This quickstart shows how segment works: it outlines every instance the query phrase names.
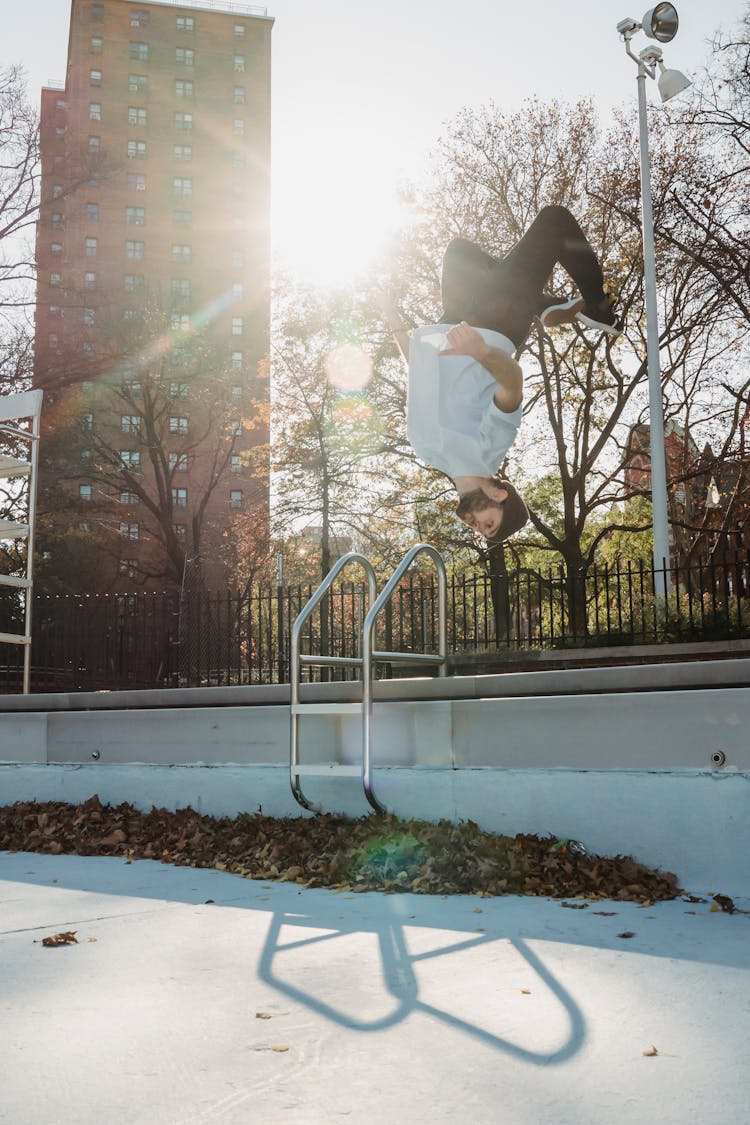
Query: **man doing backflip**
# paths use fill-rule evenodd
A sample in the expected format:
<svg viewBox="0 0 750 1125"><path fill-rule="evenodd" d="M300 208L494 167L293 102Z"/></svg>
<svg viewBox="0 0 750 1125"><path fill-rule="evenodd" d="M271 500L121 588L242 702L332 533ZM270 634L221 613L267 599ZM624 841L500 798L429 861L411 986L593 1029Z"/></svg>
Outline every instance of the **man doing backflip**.
<svg viewBox="0 0 750 1125"><path fill-rule="evenodd" d="M409 367L407 430L413 449L424 462L450 476L460 497L456 512L465 523L492 543L505 540L528 521L528 511L512 484L495 476L516 436L522 418L523 376L514 354L522 347L535 316L545 328L577 322L617 338L623 330L604 291L602 273L597 257L573 215L563 206L546 206L520 240L504 259L496 259L471 242L457 237L448 245L443 259L441 280L443 312L442 323L409 332L388 320ZM556 264L567 270L581 297L562 300L543 291Z"/></svg>

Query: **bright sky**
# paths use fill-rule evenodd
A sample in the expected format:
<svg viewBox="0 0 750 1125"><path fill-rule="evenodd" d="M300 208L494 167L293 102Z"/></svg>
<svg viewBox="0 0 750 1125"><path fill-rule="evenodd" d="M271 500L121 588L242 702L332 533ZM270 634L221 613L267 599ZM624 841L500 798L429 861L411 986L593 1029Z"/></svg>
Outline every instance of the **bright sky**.
<svg viewBox="0 0 750 1125"><path fill-rule="evenodd" d="M625 15L641 19L648 0L538 0L514 3L497 0L378 0L268 0L268 13L273 16L272 214L274 258L304 277L326 283L346 283L367 267L401 219L397 205L397 185L407 179L419 180L426 172L427 158L445 124L463 107L489 103L515 110L528 97L596 98L605 117L613 106L630 102L635 115L635 66L626 56L615 26ZM49 79L65 77L69 0L34 0L26 4L5 4L0 61L25 63L33 93ZM676 0L681 26L676 40L665 48L665 63L692 75L707 59L707 41L719 27L731 30L746 5L740 0ZM639 37L637 49L652 41Z"/></svg>

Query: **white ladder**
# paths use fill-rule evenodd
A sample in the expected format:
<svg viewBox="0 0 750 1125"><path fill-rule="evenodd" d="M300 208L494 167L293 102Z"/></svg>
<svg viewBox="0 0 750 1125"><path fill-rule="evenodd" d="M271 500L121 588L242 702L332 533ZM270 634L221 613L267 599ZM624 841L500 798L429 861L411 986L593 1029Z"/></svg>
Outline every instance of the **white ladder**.
<svg viewBox="0 0 750 1125"><path fill-rule="evenodd" d="M29 478L25 519L0 519L0 540L26 538L26 567L24 576L0 574L0 587L10 587L24 590L24 625L22 634L0 632L0 643L23 645L24 649L23 694L30 692L30 676L34 538L36 517L36 489L41 409L43 390L34 390L0 397L0 439L9 438L14 445L21 443L27 446L25 457L0 453L0 480ZM19 424L27 421L28 429Z"/></svg>
<svg viewBox="0 0 750 1125"><path fill-rule="evenodd" d="M380 594L376 596L376 579L372 565L363 555L353 552L339 559L295 620L291 633L290 716L290 783L294 797L305 809L322 811L303 794L300 778L304 776L333 777L360 777L369 805L379 814L387 811L374 794L372 774L372 726L374 666L378 662L406 665L438 666L438 675L446 675L447 655L446 594L447 586L445 563L440 553L429 544L418 544L407 553ZM389 601L401 578L420 554L427 554L435 564L438 577L438 653L387 652L373 649L375 626L378 615ZM338 657L322 654L315 656L301 653L302 628L343 569L353 563L363 567L367 576L369 608L362 626L359 647L360 656ZM301 764L299 750L299 721L301 716L360 714L362 761L355 765L337 763L319 764ZM361 668L362 698L360 702L301 702L301 671L304 666Z"/></svg>

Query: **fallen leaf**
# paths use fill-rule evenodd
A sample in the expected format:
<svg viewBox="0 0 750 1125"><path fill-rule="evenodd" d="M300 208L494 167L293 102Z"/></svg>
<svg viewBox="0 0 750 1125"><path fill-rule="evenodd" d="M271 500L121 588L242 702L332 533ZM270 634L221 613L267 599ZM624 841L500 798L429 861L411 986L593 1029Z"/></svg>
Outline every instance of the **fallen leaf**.
<svg viewBox="0 0 750 1125"><path fill-rule="evenodd" d="M716 913L720 912L720 908L719 907L716 903L712 903L710 907L710 912L714 912Z"/></svg>
<svg viewBox="0 0 750 1125"><path fill-rule="evenodd" d="M642 1054L647 1057L652 1057L658 1055L658 1051L656 1046L652 1045L651 1047L643 1050Z"/></svg>
<svg viewBox="0 0 750 1125"><path fill-rule="evenodd" d="M609 916L614 916L619 912L609 911L594 911L593 914L600 916L611 917Z"/></svg>
<svg viewBox="0 0 750 1125"><path fill-rule="evenodd" d="M521 990L520 988L520 992L525 995L529 995L531 994L531 990L526 988L522 988Z"/></svg>
<svg viewBox="0 0 750 1125"><path fill-rule="evenodd" d="M629 931L625 931L618 934L617 937L625 939L632 938L636 933Z"/></svg>
<svg viewBox="0 0 750 1125"><path fill-rule="evenodd" d="M266 1012L256 1012L256 1018L259 1019L267 1020L272 1018L271 1014Z"/></svg>
<svg viewBox="0 0 750 1125"><path fill-rule="evenodd" d="M694 904L699 903L703 903L707 902L707 899L698 896L692 895L688 895L683 897L682 901L688 903Z"/></svg>
<svg viewBox="0 0 750 1125"><path fill-rule="evenodd" d="M211 899L207 899L204 904L214 904L214 901L216 900Z"/></svg>
<svg viewBox="0 0 750 1125"><path fill-rule="evenodd" d="M97 938L92 936L87 939L87 942L91 943L95 943L98 939Z"/></svg>
<svg viewBox="0 0 750 1125"><path fill-rule="evenodd" d="M562 901L561 904L562 907L579 910L588 908L589 903L573 903L565 901Z"/></svg>
<svg viewBox="0 0 750 1125"><path fill-rule="evenodd" d="M76 936L77 931L68 931L66 932L61 932L52 936L42 939L42 945L48 947L56 947L65 945L78 943Z"/></svg>
<svg viewBox="0 0 750 1125"><path fill-rule="evenodd" d="M285 1052L289 1050L289 1045L277 1045L272 1047L271 1046L271 1050L275 1052Z"/></svg>
<svg viewBox="0 0 750 1125"><path fill-rule="evenodd" d="M483 909L478 907L476 908L474 908L473 912L476 913L482 913L483 911Z"/></svg>

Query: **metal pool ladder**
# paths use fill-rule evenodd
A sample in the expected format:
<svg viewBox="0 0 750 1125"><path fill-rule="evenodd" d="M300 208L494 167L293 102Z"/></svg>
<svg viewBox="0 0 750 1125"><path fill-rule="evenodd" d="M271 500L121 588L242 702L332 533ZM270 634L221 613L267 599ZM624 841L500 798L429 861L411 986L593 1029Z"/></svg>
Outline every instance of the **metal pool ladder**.
<svg viewBox="0 0 750 1125"><path fill-rule="evenodd" d="M445 676L447 661L447 632L446 621L447 583L445 563L437 549L428 544L419 544L408 551L379 595L373 566L363 555L353 552L339 559L295 620L291 633L290 782L294 798L307 810L322 811L303 794L300 778L305 776L361 777L366 799L375 811L381 813L387 811L373 793L372 774L372 727L374 667L377 662L405 665L438 666L438 675ZM375 626L379 613L389 601L401 578L420 554L427 554L435 564L438 577L438 653L388 652L374 649ZM358 656L342 657L321 654L316 656L300 653L303 626L344 568L353 563L360 565L367 575L369 609L362 624ZM354 765L337 763L305 765L300 762L299 720L302 715L336 715L357 714L361 715L361 763ZM301 702L300 695L302 667L351 667L361 669L362 699L358 702Z"/></svg>

